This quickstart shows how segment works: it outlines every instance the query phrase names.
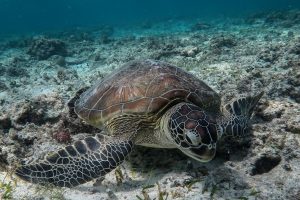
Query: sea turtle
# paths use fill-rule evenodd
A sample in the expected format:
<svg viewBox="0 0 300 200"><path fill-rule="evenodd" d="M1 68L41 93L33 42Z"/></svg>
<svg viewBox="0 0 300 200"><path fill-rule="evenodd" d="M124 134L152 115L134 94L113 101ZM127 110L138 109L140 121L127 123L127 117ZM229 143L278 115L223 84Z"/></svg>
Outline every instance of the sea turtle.
<svg viewBox="0 0 300 200"><path fill-rule="evenodd" d="M21 166L16 169L16 174L23 179L35 183L48 183L63 187L73 187L99 177L103 176L121 164L125 158L132 150L135 145L139 145L157 148L177 148L187 155L199 161L204 162L210 161L215 155L217 141L224 136L232 136L236 137L244 135L247 131L252 113L263 93L254 96L250 96L237 99L228 104L222 106L220 96L207 85L193 75L179 68L166 63L152 60L131 62L120 68L116 72L105 78L82 94L75 104L75 111L79 117L88 123L103 130L107 134L98 134L94 137L88 137L64 148L36 163Z"/></svg>

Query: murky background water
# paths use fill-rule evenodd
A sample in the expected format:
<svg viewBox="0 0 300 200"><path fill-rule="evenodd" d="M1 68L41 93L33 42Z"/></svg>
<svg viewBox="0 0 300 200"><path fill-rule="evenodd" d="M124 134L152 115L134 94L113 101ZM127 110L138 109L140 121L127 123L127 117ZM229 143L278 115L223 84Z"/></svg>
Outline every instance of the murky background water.
<svg viewBox="0 0 300 200"><path fill-rule="evenodd" d="M290 9L296 8L300 6L300 1L296 0L226 0L228 1L218 0L209 1L203 0L148 0L144 1L136 0L90 0L86 1L78 0L53 0L49 1L43 0L0 0L0 34L15 33L19 33L60 29L73 28L78 26L82 27L89 26L96 26L100 24L121 26L119 25L131 25L145 21L156 21L192 18L207 18L232 17L243 16L260 11L264 11Z"/></svg>

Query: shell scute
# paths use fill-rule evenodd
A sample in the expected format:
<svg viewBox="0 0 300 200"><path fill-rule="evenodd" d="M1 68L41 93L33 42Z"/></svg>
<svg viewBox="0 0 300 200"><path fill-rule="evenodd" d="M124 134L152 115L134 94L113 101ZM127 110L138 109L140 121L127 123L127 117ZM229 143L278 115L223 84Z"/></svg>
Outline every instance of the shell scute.
<svg viewBox="0 0 300 200"><path fill-rule="evenodd" d="M186 72L179 68L166 63L149 60L145 61L136 61L125 65L109 76L105 78L82 94L79 99L75 102L75 112L82 118L89 123L97 127L103 127L106 121L110 120L116 116L125 114L151 116L163 114L166 108L180 102L186 102L195 104L196 106L203 107L208 110L217 112L219 110L221 101L219 95L203 82L193 75ZM156 118L151 118L155 120Z"/></svg>

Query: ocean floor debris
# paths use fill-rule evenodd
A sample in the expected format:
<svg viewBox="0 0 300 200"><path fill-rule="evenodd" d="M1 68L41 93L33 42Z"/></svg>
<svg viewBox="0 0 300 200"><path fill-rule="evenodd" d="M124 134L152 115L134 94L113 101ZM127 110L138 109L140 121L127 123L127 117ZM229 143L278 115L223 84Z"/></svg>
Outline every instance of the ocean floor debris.
<svg viewBox="0 0 300 200"><path fill-rule="evenodd" d="M38 59L39 60L44 60L48 58L53 55L55 55L66 56L67 54L66 44L64 42L57 39L53 39L39 38L40 39L33 40L29 48L27 53L32 56Z"/></svg>

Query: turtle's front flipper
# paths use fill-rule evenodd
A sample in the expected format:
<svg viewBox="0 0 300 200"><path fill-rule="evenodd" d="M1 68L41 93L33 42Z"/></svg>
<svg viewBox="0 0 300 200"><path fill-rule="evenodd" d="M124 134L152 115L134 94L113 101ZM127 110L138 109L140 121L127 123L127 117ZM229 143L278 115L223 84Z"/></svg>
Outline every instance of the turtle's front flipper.
<svg viewBox="0 0 300 200"><path fill-rule="evenodd" d="M228 104L224 106L224 112L225 110L224 116L221 121L221 125L223 132L226 136L230 136L239 137L245 135L249 130L249 126L251 125L250 120L254 110L260 99L263 95L264 93L262 92L258 94L258 95L241 98L235 100Z"/></svg>
<svg viewBox="0 0 300 200"><path fill-rule="evenodd" d="M38 163L22 166L16 169L16 173L19 177L27 181L35 183L45 184L49 183L61 187L73 187L84 183L96 178L103 176L121 164L124 159L131 151L133 146L133 142L128 140L120 140L108 136L98 135L95 137L88 137L83 140L78 141L71 145L59 150L58 152L48 156L42 161Z"/></svg>
<svg viewBox="0 0 300 200"><path fill-rule="evenodd" d="M262 96L263 96L264 92L260 92L258 95L253 96L249 96L237 99L226 105L225 104L225 109L232 114L238 116L244 116L248 118L250 118L253 112L255 107Z"/></svg>

